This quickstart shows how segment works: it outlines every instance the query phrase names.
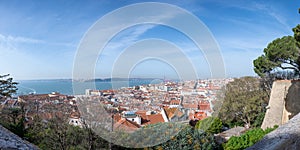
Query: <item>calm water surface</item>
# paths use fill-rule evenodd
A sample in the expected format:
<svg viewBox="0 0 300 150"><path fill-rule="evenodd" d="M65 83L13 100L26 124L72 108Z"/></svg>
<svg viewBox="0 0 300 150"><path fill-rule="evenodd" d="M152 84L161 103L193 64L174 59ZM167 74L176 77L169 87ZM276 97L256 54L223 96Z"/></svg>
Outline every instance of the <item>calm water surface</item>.
<svg viewBox="0 0 300 150"><path fill-rule="evenodd" d="M33 93L40 94L45 94L53 92L58 92L62 94L70 95L74 95L73 90L72 84L73 86L72 80L23 80L21 81L16 81L19 83L18 86L18 91L17 95L21 95ZM132 87L132 86L148 84L153 83L151 84L156 84L160 81L156 79L155 80L145 79L146 80L140 79L139 80L121 81L114 82L114 89L128 86ZM112 89L112 85L110 81L97 81L96 83L95 81L96 89L102 90L107 89ZM75 86L76 85L80 86L82 90L81 89L79 94L83 94L85 93L85 89L89 89L90 87L91 82L75 82Z"/></svg>

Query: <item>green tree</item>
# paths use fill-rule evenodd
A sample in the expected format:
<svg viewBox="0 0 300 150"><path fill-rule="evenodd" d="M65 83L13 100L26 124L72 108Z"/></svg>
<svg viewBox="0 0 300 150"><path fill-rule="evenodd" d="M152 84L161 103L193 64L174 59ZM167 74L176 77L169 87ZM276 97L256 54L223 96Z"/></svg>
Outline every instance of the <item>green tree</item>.
<svg viewBox="0 0 300 150"><path fill-rule="evenodd" d="M247 148L253 145L260 140L267 134L276 129L278 126L273 127L275 128L268 128L265 130L264 130L260 128L256 128L249 130L245 133L238 137L234 136L229 139L227 143L223 145L223 148L226 150L242 150Z"/></svg>
<svg viewBox="0 0 300 150"><path fill-rule="evenodd" d="M76 149L80 150L80 149L84 150L95 149L108 149L108 143L104 140L92 130L86 126L80 127L69 125L66 120L60 117L56 116L49 120L44 120L37 116L35 116L33 123L28 126L27 130L27 134L25 135L25 139L39 146L39 148L47 150L61 149L70 150Z"/></svg>
<svg viewBox="0 0 300 150"><path fill-rule="evenodd" d="M222 131L222 127L223 127L222 121L218 118L214 117L208 117L208 118L198 121L198 123L196 125L196 129L200 129L208 133L214 134L219 133Z"/></svg>
<svg viewBox="0 0 300 150"><path fill-rule="evenodd" d="M300 47L300 24L298 24L294 29L293 27L294 37L297 42L297 46ZM300 8L299 9L300 11Z"/></svg>
<svg viewBox="0 0 300 150"><path fill-rule="evenodd" d="M44 131L43 138L42 142L38 146L42 149L59 149L64 150L69 149L69 144L67 141L67 137L68 125L66 122L66 120L60 117L54 116L54 118L47 121L47 125ZM74 138L76 138L75 136Z"/></svg>
<svg viewBox="0 0 300 150"><path fill-rule="evenodd" d="M224 100L221 108L218 114L222 121L228 124L242 123L250 127L257 119L261 120L261 116L265 111L265 107L268 102L268 96L266 92L262 90L260 80L254 77L243 77L241 78L237 78L233 81L227 84L224 96ZM262 122L254 124L259 126Z"/></svg>
<svg viewBox="0 0 300 150"><path fill-rule="evenodd" d="M288 77L288 75L287 75L283 77L282 76L279 78L290 78L299 77L300 67L300 24L299 24L294 28L292 29L294 33L294 36L285 36L281 38L276 39L270 43L268 45L264 50L264 54L260 56L256 59L253 61L254 67L254 71L261 77L269 76L271 74L278 73L282 74L283 73L281 72L286 73L286 71L292 71L292 72L294 76ZM291 73L288 74L291 75Z"/></svg>
<svg viewBox="0 0 300 150"><path fill-rule="evenodd" d="M197 149L195 150L202 149L208 149L206 150L218 149L218 145L216 144L214 140L214 136L212 134L205 132L204 132L201 130L197 130L192 127L188 125L187 125L175 136L171 137L171 139L157 146L153 147L153 149L162 149L166 150L181 149L188 150Z"/></svg>
<svg viewBox="0 0 300 150"><path fill-rule="evenodd" d="M17 89L16 85L19 83L13 81L13 78L9 77L11 75L9 74L6 75L0 75L0 99L2 98L11 97L12 95L12 94L16 93Z"/></svg>
<svg viewBox="0 0 300 150"><path fill-rule="evenodd" d="M46 122L43 122L41 118L38 116L34 116L33 121L31 124L28 124L27 133L25 135L25 139L30 142L36 145L41 145L39 144L43 141L46 127Z"/></svg>
<svg viewBox="0 0 300 150"><path fill-rule="evenodd" d="M0 114L0 119L1 117L0 124L2 125L9 130L21 137L24 137L25 133L26 135L25 125L24 127L25 119L25 112L24 105L23 103L19 103L19 107L5 107L1 109Z"/></svg>

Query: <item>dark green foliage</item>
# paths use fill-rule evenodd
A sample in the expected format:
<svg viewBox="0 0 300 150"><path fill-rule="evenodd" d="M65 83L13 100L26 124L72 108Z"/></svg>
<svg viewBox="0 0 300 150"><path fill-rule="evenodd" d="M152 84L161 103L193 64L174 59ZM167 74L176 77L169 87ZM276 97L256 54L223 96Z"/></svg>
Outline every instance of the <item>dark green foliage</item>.
<svg viewBox="0 0 300 150"><path fill-rule="evenodd" d="M279 78L292 79L296 77L299 77L300 65L300 24L298 24L294 29L293 27L294 36L283 36L285 37L275 39L275 40L268 44L267 48L264 49L264 54L260 56L256 59L253 61L254 67L254 71L261 77L269 76L270 74L275 73L275 74L279 73L281 74ZM285 72L289 71L293 73Z"/></svg>
<svg viewBox="0 0 300 150"><path fill-rule="evenodd" d="M1 120L0 119L0 124L14 133L21 137L24 137L25 133L26 133L24 123L25 122L24 111L21 109L24 107L18 108L11 108L5 107L1 110L0 114Z"/></svg>
<svg viewBox="0 0 300 150"><path fill-rule="evenodd" d="M265 112L260 112L257 116L253 123L252 122L252 127L260 127L261 126L265 116Z"/></svg>
<svg viewBox="0 0 300 150"><path fill-rule="evenodd" d="M12 94L16 93L17 89L16 85L19 83L13 81L13 78L9 77L10 75L8 74L6 75L0 75L0 99L4 97L11 97L12 95Z"/></svg>
<svg viewBox="0 0 300 150"><path fill-rule="evenodd" d="M264 130L260 128L256 128L249 130L245 133L238 137L234 137L236 136L230 138L227 143L223 145L224 149L227 150L242 150L247 148L251 146L260 140L267 134L276 129L279 126L277 126L273 128L269 128L265 130Z"/></svg>
<svg viewBox="0 0 300 150"><path fill-rule="evenodd" d="M84 150L89 149L108 149L108 143L88 128L84 127L82 128L75 126L70 125L66 123L64 119L58 118L54 118L46 122L42 120L37 117L35 121L27 130L26 139L40 147L41 149L50 150L60 149L67 150L80 149Z"/></svg>
<svg viewBox="0 0 300 150"><path fill-rule="evenodd" d="M115 138L114 143L125 147L129 147L142 148L146 146L150 147L158 144L163 143L170 139L170 137L174 136L180 131L184 129L187 125L179 123L169 122L167 123L160 123L147 125L131 133L127 133L122 130L114 129L115 133L109 135Z"/></svg>
<svg viewBox="0 0 300 150"><path fill-rule="evenodd" d="M197 123L195 128L198 129L202 130L208 133L215 134L220 133L222 130L223 125L221 120L219 118L213 117L208 117L208 118L198 121L198 123Z"/></svg>
<svg viewBox="0 0 300 150"><path fill-rule="evenodd" d="M39 117L35 116L37 117L34 117L34 121L31 125L30 123L29 125L26 131L27 131L25 135L25 138L26 140L31 142L37 145L43 141L43 137L45 133L44 131L46 128L46 122L42 122L42 121Z"/></svg>
<svg viewBox="0 0 300 150"><path fill-rule="evenodd" d="M297 46L300 47L300 24L298 24L294 29L293 27L294 37L297 42Z"/></svg>
<svg viewBox="0 0 300 150"><path fill-rule="evenodd" d="M29 124L25 128L25 123L29 123L24 120L25 112L21 102L20 108L16 107L12 108L8 107L4 107L1 111L0 116L1 117L0 122L3 126L19 136L45 150L58 149L68 150L75 149L84 149L82 150L90 149L108 149L108 143L96 134L90 129L85 126L81 128L75 126L69 125L65 119L60 118L56 116L49 120L43 120L37 116L34 115L33 122Z"/></svg>
<svg viewBox="0 0 300 150"><path fill-rule="evenodd" d="M198 130L188 125L187 125L175 136L171 137L171 139L157 146L148 149L160 149L164 150L183 149L187 150L200 149L205 149L209 150L213 149L217 149L218 147L214 140L214 136L213 135L202 131L203 130Z"/></svg>
<svg viewBox="0 0 300 150"><path fill-rule="evenodd" d="M9 124L9 128L8 126L9 130L10 130L17 135L21 137L24 137L26 133L25 127L24 124L25 121L24 120L26 119L22 118L16 123L18 124Z"/></svg>
<svg viewBox="0 0 300 150"><path fill-rule="evenodd" d="M265 107L268 102L268 94L261 88L260 79L253 77L243 77L234 79L234 81L227 84L225 92L224 99L222 106L219 112L219 117L224 123L229 124L237 124L244 123L241 125L248 125L250 128L252 124L259 127L262 122L261 113L265 113Z"/></svg>

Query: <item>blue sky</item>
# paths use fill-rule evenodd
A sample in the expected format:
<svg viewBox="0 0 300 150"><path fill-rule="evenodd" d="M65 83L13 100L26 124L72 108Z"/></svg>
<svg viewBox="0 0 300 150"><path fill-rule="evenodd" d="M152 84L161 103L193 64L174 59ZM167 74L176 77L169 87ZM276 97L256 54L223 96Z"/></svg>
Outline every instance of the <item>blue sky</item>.
<svg viewBox="0 0 300 150"><path fill-rule="evenodd" d="M18 1L14 0L10 1L0 0L0 74L10 73L16 80L29 79L45 79L72 78L73 65L78 46L85 33L94 23L106 14L121 7L143 1L68 1L32 1L28 0L24 1ZM300 23L300 14L297 13L300 6L300 0L280 1L244 0L243 1L233 0L224 1L218 0L178 1L171 0L163 2L183 8L195 15L206 25L217 41L224 61L227 77L236 77L248 75L255 75L253 68L252 61L260 55L269 42L280 37L293 34L291 29ZM210 78L210 73L209 66L202 52L195 45L191 40L181 33L169 27L159 25L145 24L143 25L133 26L121 32L112 39L107 45L102 54L98 56L98 60L95 70L95 76L101 78L110 76L113 65L115 61L124 49L138 41L153 38L166 40L181 48L184 53L192 62L195 66L195 70L200 78ZM170 64L157 60L150 59L142 61L133 68L130 77L158 77L177 78L176 72ZM99 33L100 36L105 33ZM125 15L122 19L126 19Z"/></svg>

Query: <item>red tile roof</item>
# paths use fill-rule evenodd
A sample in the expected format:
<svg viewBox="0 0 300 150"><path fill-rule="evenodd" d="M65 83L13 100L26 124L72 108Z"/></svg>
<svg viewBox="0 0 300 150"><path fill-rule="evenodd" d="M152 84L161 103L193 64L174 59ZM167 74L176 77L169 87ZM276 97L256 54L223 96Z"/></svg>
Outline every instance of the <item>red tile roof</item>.
<svg viewBox="0 0 300 150"><path fill-rule="evenodd" d="M141 118L146 118L147 114L146 116L147 111L145 110L140 110L134 113L141 116Z"/></svg>
<svg viewBox="0 0 300 150"><path fill-rule="evenodd" d="M162 114L153 114L151 115L147 115L146 118L147 122L142 125L153 124L165 122L163 118Z"/></svg>
<svg viewBox="0 0 300 150"><path fill-rule="evenodd" d="M178 108L164 108L165 111L168 118L170 119L175 116L181 117L183 114Z"/></svg>
<svg viewBox="0 0 300 150"><path fill-rule="evenodd" d="M205 111L203 110L210 111L211 110L210 103L208 101L200 100L199 103L199 109Z"/></svg>
<svg viewBox="0 0 300 150"><path fill-rule="evenodd" d="M74 113L73 111L70 115L70 118L78 118L76 119L80 118L80 113L76 111Z"/></svg>
<svg viewBox="0 0 300 150"><path fill-rule="evenodd" d="M194 115L194 119L199 120L201 120L207 118L207 114L204 112L196 112Z"/></svg>
<svg viewBox="0 0 300 150"><path fill-rule="evenodd" d="M179 105L180 103L180 101L178 100L171 100L170 103L170 105Z"/></svg>
<svg viewBox="0 0 300 150"><path fill-rule="evenodd" d="M114 114L113 118L114 116L114 121L119 122L117 121L121 120L122 116L121 118L121 114L117 113L118 114Z"/></svg>
<svg viewBox="0 0 300 150"><path fill-rule="evenodd" d="M121 119L117 122L114 124L114 130L123 130L129 132L131 132L136 130L141 127L141 126L137 124L137 123L124 118Z"/></svg>
<svg viewBox="0 0 300 150"><path fill-rule="evenodd" d="M183 107L186 108L194 109L198 109L198 105L196 104L183 104Z"/></svg>

